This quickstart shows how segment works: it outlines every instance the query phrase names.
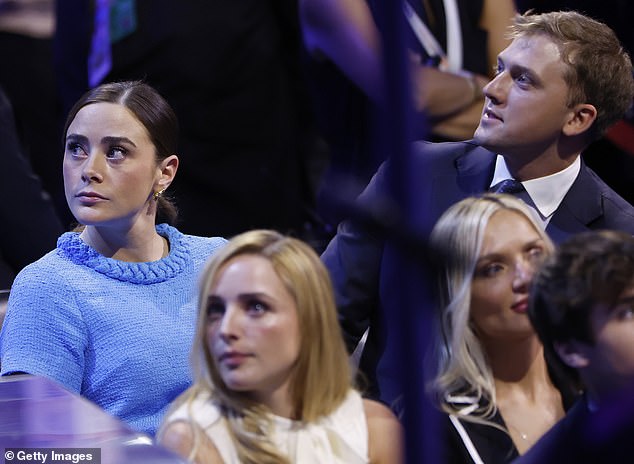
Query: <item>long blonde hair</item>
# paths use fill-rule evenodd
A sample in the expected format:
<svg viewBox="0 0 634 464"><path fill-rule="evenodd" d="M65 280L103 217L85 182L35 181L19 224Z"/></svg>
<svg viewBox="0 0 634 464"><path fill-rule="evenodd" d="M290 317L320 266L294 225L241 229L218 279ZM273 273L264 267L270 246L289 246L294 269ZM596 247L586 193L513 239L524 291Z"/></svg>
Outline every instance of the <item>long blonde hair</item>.
<svg viewBox="0 0 634 464"><path fill-rule="evenodd" d="M304 422L311 422L332 412L342 403L352 385L350 367L337 316L333 292L328 272L313 249L301 241L269 230L255 230L238 235L232 239L208 261L202 277L199 298L199 313L191 361L194 372L194 385L177 399L177 404L190 403L201 395L210 397L220 408L229 425L229 432L233 439L241 463L285 463L289 461L275 449L268 436L270 423L266 407L251 400L243 393L229 389L223 381L206 341L207 307L209 293L218 280L221 268L230 260L241 255L257 255L267 259L295 301L298 313L300 340L299 356L293 371L290 386L291 399L295 418Z"/></svg>
<svg viewBox="0 0 634 464"><path fill-rule="evenodd" d="M518 199L510 195L500 194L485 194L479 197L469 197L451 206L440 218L432 230L430 244L439 264L438 280L438 329L435 333L432 358L437 374L427 387L436 405L449 414L458 414L462 418L488 423L497 410L494 380L486 353L470 321L471 290L473 276L482 245L485 230L491 218L496 212L504 210L518 213L531 223L544 242L547 254L553 251L553 246L535 212ZM463 397L455 402L448 400L452 396Z"/></svg>

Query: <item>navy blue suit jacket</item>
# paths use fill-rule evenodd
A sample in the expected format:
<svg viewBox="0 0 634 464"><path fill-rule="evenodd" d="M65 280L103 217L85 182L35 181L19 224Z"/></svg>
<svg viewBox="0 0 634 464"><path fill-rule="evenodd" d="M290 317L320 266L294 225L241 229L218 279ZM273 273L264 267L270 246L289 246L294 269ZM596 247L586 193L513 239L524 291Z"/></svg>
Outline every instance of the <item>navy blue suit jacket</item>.
<svg viewBox="0 0 634 464"><path fill-rule="evenodd" d="M551 428L527 453L513 461L513 464L553 464L566 463L585 464L633 462L634 456L634 441L632 437L634 430L633 410L634 402L631 388L614 396L597 411L591 412L588 407L587 398L582 396L568 412L566 416Z"/></svg>
<svg viewBox="0 0 634 464"><path fill-rule="evenodd" d="M335 291L341 324L349 349L353 348L368 327L370 328L359 367L369 382L368 396L378 398L389 404L402 392L394 382L399 368L388 361L396 349L389 335L390 318L386 317L402 289L403 279L407 277L402 269L398 241L389 238L391 234L369 225L364 221L349 219L340 224L336 235L322 255L322 259L330 272ZM425 240L434 223L449 206L466 197L484 192L488 189L494 172L496 154L469 141L444 143L416 142L413 147L411 161L406 174L407 196L406 200L410 213L400 215L407 220L399 222L399 206L391 199L389 186L395 169L391 161L384 162L357 201L359 206L387 224L402 224ZM580 173L551 219L546 230L555 242L560 242L569 235L590 229L616 229L634 234L634 208L609 187L590 169L582 162ZM424 308L408 308L411 315Z"/></svg>

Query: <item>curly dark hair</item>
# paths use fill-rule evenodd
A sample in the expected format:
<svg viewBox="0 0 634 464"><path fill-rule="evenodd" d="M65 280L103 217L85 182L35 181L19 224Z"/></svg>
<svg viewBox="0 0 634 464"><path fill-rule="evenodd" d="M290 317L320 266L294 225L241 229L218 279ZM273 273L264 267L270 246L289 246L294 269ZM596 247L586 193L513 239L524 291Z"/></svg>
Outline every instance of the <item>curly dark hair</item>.
<svg viewBox="0 0 634 464"><path fill-rule="evenodd" d="M590 344L594 343L595 339L590 320L593 308L598 304L604 304L611 308L616 304L623 291L634 284L634 237L627 233L616 231L592 231L578 234L573 236L559 246L555 253L546 260L534 277L531 290L529 310L529 317L545 349L555 359L559 359L554 349L555 343L563 343L575 340Z"/></svg>

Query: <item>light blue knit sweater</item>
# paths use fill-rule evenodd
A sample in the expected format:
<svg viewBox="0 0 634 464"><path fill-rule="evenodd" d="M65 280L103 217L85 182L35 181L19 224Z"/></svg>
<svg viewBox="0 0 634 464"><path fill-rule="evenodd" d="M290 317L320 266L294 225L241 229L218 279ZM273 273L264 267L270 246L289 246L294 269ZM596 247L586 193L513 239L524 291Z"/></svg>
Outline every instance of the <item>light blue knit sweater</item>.
<svg viewBox="0 0 634 464"><path fill-rule="evenodd" d="M170 241L169 256L155 262L133 263L106 258L87 245L73 232L63 234L58 241L57 248L21 271L12 286L5 322L0 337L0 350L2 375L20 371L52 378L70 390L79 393L139 431L154 435L168 404L191 384L188 357L193 339L197 308L197 288L200 271L206 259L226 241L220 238L205 238L186 235L165 224L157 225L157 231Z"/></svg>

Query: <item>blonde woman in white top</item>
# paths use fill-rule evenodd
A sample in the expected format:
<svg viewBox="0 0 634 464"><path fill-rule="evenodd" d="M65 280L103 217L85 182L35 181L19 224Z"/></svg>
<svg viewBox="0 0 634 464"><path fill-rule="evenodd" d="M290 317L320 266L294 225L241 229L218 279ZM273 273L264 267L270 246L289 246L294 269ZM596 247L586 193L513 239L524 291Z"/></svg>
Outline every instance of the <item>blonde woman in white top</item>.
<svg viewBox="0 0 634 464"><path fill-rule="evenodd" d="M201 285L199 318L192 358L196 383L177 400L159 432L159 442L195 463L396 463L401 461L401 427L395 416L383 405L362 398L352 386L348 357L340 332L329 276L316 253L305 243L270 231L252 231L234 237L208 264Z"/></svg>

